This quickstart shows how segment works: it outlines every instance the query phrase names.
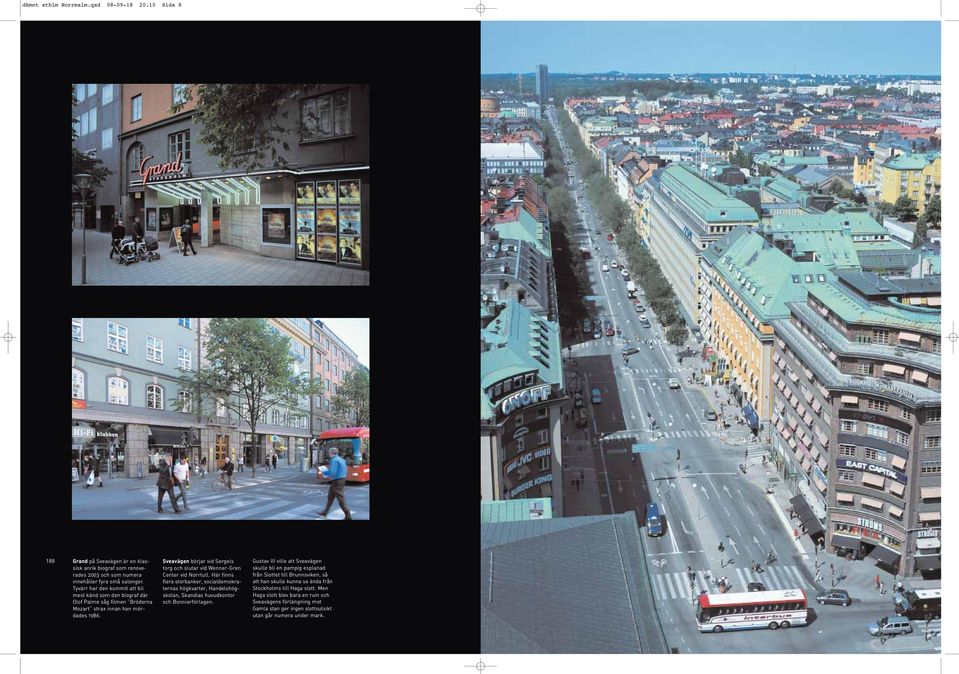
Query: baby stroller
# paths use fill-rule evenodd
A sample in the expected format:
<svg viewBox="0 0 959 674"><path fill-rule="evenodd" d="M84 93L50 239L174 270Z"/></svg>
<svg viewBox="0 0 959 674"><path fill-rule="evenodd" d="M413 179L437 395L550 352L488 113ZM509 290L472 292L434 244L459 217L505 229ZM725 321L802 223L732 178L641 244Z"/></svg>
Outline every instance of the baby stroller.
<svg viewBox="0 0 959 674"><path fill-rule="evenodd" d="M143 260L151 261L160 259L160 255L158 251L158 242L153 238L148 238L141 242L137 242L133 237L125 237L118 246L113 244L114 251L118 256L118 262L122 265L133 263Z"/></svg>

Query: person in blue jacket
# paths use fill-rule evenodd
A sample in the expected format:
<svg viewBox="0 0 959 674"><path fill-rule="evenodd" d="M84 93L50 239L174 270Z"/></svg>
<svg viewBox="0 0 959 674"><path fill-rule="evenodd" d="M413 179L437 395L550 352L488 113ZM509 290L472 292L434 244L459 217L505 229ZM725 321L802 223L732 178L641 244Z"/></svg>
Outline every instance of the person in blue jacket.
<svg viewBox="0 0 959 674"><path fill-rule="evenodd" d="M331 481L326 506L324 510L318 514L322 517L326 517L335 497L346 518L344 519L351 520L352 518L344 496L344 489L347 473L346 462L339 456L337 448L330 448L330 461L328 475Z"/></svg>

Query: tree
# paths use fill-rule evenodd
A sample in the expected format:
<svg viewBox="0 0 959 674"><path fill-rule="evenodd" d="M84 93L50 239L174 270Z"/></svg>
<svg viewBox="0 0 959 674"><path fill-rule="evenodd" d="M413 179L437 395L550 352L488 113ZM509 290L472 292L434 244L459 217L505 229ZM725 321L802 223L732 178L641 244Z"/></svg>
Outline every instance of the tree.
<svg viewBox="0 0 959 674"><path fill-rule="evenodd" d="M917 221L914 232L914 235L911 246L914 249L921 247L926 243L927 237L927 224L924 213Z"/></svg>
<svg viewBox="0 0 959 674"><path fill-rule="evenodd" d="M903 194L895 203L893 209L894 216L901 221L906 222L912 221L916 219L916 207L913 201L907 196Z"/></svg>
<svg viewBox="0 0 959 674"><path fill-rule="evenodd" d="M862 192L858 191L854 191L851 198L856 204L863 205L867 204L867 198Z"/></svg>
<svg viewBox="0 0 959 674"><path fill-rule="evenodd" d="M679 322L670 325L666 332L667 341L671 344L678 346L685 343L688 336L688 330L684 322Z"/></svg>
<svg viewBox="0 0 959 674"><path fill-rule="evenodd" d="M924 215L926 222L934 227L938 227L941 222L941 203L940 196L937 195L931 198L927 204L924 211Z"/></svg>
<svg viewBox="0 0 959 674"><path fill-rule="evenodd" d="M74 146L72 148L72 170L74 175L85 173L92 175L92 187L100 186L107 176L111 175L114 173L105 166L101 160L81 152ZM79 135L74 127L72 130L72 140L75 141ZM72 95L72 104L74 105L78 103L74 92ZM73 122L78 121L74 117Z"/></svg>
<svg viewBox="0 0 959 674"><path fill-rule="evenodd" d="M233 84L198 84L186 89L185 100L172 106L171 113L181 112L188 101L195 100L196 107L193 119L200 126L199 141L205 145L208 152L217 158L221 169L236 167L246 171L263 167L285 167L288 163L281 151L290 151L290 146L286 139L293 136L299 115L289 116L290 106L305 94L312 93L322 84ZM318 112L307 111L303 125L318 124Z"/></svg>
<svg viewBox="0 0 959 674"><path fill-rule="evenodd" d="M370 423L370 388L369 371L364 367L359 367L348 372L341 383L336 388L336 393L331 400L331 413L337 424L368 427Z"/></svg>
<svg viewBox="0 0 959 674"><path fill-rule="evenodd" d="M224 416L222 410L231 410L248 427L255 442L258 425L265 422L268 413L277 408L304 408L303 398L316 395L323 392L322 380L309 378L309 362L304 366L308 372L300 373L290 346L291 340L261 318L212 318L203 337L206 363L196 371L185 371L181 379L183 390L193 391L193 401L173 400L173 408L182 411L192 410L195 405L202 415L212 417ZM260 460L259 447L254 447L254 456L249 460L255 478L256 463Z"/></svg>

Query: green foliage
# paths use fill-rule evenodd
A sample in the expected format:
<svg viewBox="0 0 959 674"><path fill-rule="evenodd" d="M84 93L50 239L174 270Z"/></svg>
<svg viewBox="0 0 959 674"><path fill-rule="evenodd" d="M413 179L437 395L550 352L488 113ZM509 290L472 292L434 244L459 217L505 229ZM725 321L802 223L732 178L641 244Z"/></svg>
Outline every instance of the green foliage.
<svg viewBox="0 0 959 674"><path fill-rule="evenodd" d="M681 322L679 323L675 323L669 326L666 331L666 338L669 343L678 346L685 343L689 333L685 324Z"/></svg>
<svg viewBox="0 0 959 674"><path fill-rule="evenodd" d="M941 202L939 195L932 197L926 205L923 215L927 223L935 227L939 226L941 222Z"/></svg>
<svg viewBox="0 0 959 674"><path fill-rule="evenodd" d="M894 216L901 221L906 222L914 221L916 218L916 207L913 201L908 196L903 195L894 203L893 212Z"/></svg>
<svg viewBox="0 0 959 674"><path fill-rule="evenodd" d="M915 225L914 236L911 245L913 249L918 248L925 244L927 240L927 230L928 228L927 223L924 217L920 217Z"/></svg>
<svg viewBox="0 0 959 674"><path fill-rule="evenodd" d="M364 367L358 367L348 372L336 389L337 393L331 398L331 414L338 425L370 426L370 386L369 371Z"/></svg>
<svg viewBox="0 0 959 674"><path fill-rule="evenodd" d="M101 160L89 156L81 152L74 146L72 149L72 174L74 175L86 173L92 175L92 187L94 188L101 185L107 176L111 175L114 173L105 166ZM73 86L71 96L72 104L76 105L78 102L75 97L75 86ZM76 140L77 136L76 130L71 128L72 140ZM74 123L77 118L73 118Z"/></svg>

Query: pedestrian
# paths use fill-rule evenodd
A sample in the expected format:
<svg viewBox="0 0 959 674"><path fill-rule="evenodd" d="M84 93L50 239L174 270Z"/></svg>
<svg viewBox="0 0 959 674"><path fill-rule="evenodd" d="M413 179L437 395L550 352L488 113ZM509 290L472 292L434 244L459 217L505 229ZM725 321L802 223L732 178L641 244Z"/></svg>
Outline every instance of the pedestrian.
<svg viewBox="0 0 959 674"><path fill-rule="evenodd" d="M173 468L174 485L179 487L179 495L176 500L183 499L183 510L189 510L186 493L186 489L188 485L189 475L189 466L185 457L181 457L180 462L176 464Z"/></svg>
<svg viewBox="0 0 959 674"><path fill-rule="evenodd" d="M207 469L207 457L205 456L201 459L200 464L200 471L201 477L204 477L206 473Z"/></svg>
<svg viewBox="0 0 959 674"><path fill-rule="evenodd" d="M226 485L228 489L233 489L233 476L235 467L229 455L227 455L224 464L220 469L224 476Z"/></svg>
<svg viewBox="0 0 959 674"><path fill-rule="evenodd" d="M172 469L172 454L165 454L159 465L159 471L156 484L158 488L157 505L157 512L164 512L162 508L162 501L164 494L168 494L170 501L175 513L181 512L176 503L176 497L173 490L174 482L174 477Z"/></svg>
<svg viewBox="0 0 959 674"><path fill-rule="evenodd" d="M269 472L271 463L270 462L270 457L268 453L265 457L265 466L266 472Z"/></svg>
<svg viewBox="0 0 959 674"><path fill-rule="evenodd" d="M883 595L885 594L885 586L884 581L881 581L880 584L880 594Z"/></svg>
<svg viewBox="0 0 959 674"><path fill-rule="evenodd" d="M121 218L117 217L111 232L112 242L110 254L110 260L115 252L118 252L120 244L125 235L125 230Z"/></svg>
<svg viewBox="0 0 959 674"><path fill-rule="evenodd" d="M189 219L186 219L181 226L181 238L183 249L183 256L187 256L187 246L189 246L195 257L196 253L192 243L192 226Z"/></svg>
<svg viewBox="0 0 959 674"><path fill-rule="evenodd" d="M582 469L580 472L580 480L583 480L584 478L584 472Z"/></svg>
<svg viewBox="0 0 959 674"><path fill-rule="evenodd" d="M821 571L817 570L814 580L817 583L821 581L822 579Z"/></svg>
<svg viewBox="0 0 959 674"><path fill-rule="evenodd" d="M833 563L830 563L830 571L833 576L834 574L834 567Z"/></svg>
<svg viewBox="0 0 959 674"><path fill-rule="evenodd" d="M99 462L97 457L91 457L91 465L92 475L95 480L88 482L88 486L92 486L94 481L98 481L98 486L103 487L104 485L100 476L99 466Z"/></svg>
<svg viewBox="0 0 959 674"><path fill-rule="evenodd" d="M277 461L277 457L276 453L273 453L272 458L272 468L275 472Z"/></svg>
<svg viewBox="0 0 959 674"><path fill-rule="evenodd" d="M344 489L346 474L346 465L344 460L338 456L338 451L335 447L330 449L330 464L328 476L331 481L328 493L326 507L319 515L326 518L335 497L346 518L344 519L351 520L352 518L344 496Z"/></svg>
<svg viewBox="0 0 959 674"><path fill-rule="evenodd" d="M875 579L875 584L877 591L880 587L881 580L879 574L876 574Z"/></svg>
<svg viewBox="0 0 959 674"><path fill-rule="evenodd" d="M794 540L797 541L799 540L799 532L797 528L794 528L793 530Z"/></svg>
<svg viewBox="0 0 959 674"><path fill-rule="evenodd" d="M139 218L135 216L133 224L133 235L135 242L135 249L143 242L143 238L144 234L143 226Z"/></svg>
<svg viewBox="0 0 959 674"><path fill-rule="evenodd" d="M238 468L239 472L244 472L244 455L241 453L238 458Z"/></svg>
<svg viewBox="0 0 959 674"><path fill-rule="evenodd" d="M744 461L747 461L748 459L748 448L745 452L744 457Z"/></svg>

